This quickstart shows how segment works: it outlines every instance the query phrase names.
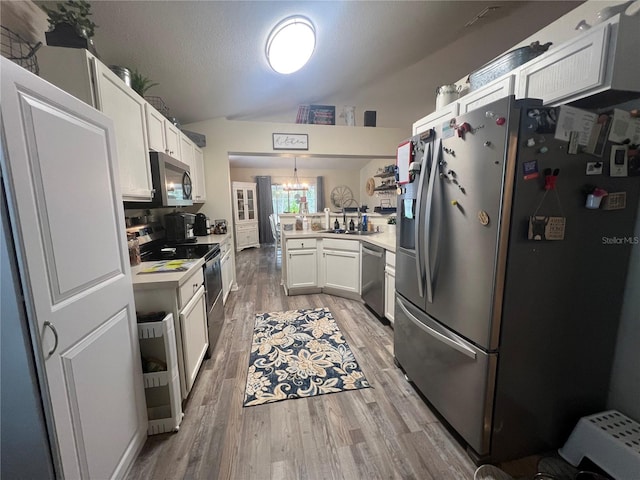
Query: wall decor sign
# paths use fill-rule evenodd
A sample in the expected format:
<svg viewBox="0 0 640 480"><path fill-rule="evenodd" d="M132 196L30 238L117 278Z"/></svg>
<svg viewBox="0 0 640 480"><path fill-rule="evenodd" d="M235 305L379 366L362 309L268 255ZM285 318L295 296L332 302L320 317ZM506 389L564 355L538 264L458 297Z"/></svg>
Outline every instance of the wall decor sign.
<svg viewBox="0 0 640 480"><path fill-rule="evenodd" d="M273 149L286 150L308 150L308 134L293 134L277 133L273 133Z"/></svg>

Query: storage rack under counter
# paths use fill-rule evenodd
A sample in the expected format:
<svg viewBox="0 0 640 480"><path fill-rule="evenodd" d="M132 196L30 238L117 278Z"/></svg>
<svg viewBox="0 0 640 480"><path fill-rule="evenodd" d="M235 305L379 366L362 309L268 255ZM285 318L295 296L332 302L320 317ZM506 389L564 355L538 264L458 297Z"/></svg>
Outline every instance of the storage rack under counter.
<svg viewBox="0 0 640 480"><path fill-rule="evenodd" d="M179 373L173 316L170 312L160 321L137 323L141 356L143 360L143 373L148 420L148 426L147 435L153 435L178 430L183 417L181 403ZM164 370L156 371L144 371L150 369L154 362L164 364Z"/></svg>

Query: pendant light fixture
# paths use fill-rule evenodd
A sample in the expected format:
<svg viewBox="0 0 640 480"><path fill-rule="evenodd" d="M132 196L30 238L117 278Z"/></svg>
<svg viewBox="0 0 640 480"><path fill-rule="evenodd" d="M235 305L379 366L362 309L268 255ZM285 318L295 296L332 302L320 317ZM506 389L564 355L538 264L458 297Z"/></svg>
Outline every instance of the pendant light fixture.
<svg viewBox="0 0 640 480"><path fill-rule="evenodd" d="M294 174L291 182L288 183L283 186L283 190L288 191L308 191L308 185L299 181L297 170L297 157L294 157Z"/></svg>
<svg viewBox="0 0 640 480"><path fill-rule="evenodd" d="M282 74L288 74L296 72L300 69L307 63L314 51L316 42L315 33L315 29L310 20L302 16L296 15L284 19L275 26L269 35L266 46L266 56L269 63L273 70Z"/></svg>

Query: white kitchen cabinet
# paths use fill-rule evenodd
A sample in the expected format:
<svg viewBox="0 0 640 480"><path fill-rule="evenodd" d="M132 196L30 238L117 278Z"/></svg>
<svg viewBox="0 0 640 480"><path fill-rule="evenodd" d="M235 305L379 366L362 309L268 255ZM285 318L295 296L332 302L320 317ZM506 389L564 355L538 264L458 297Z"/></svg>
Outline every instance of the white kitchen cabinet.
<svg viewBox="0 0 640 480"><path fill-rule="evenodd" d="M116 137L112 119L2 57L0 63L2 75L0 112L2 119L2 180L11 220L11 230L18 257L20 281L25 287L23 294L30 331L39 338L32 344L36 373L49 393L43 400L46 421L52 438L56 478L123 478L146 439L147 420L125 227L121 207Z"/></svg>
<svg viewBox="0 0 640 480"><path fill-rule="evenodd" d="M624 15L616 15L605 22L592 28L573 39L554 48L523 66L518 72L518 84L516 94L518 98L541 98L546 105L557 105L567 103L611 89L640 92L638 61L638 50L640 46L638 31L640 21L638 17L628 17Z"/></svg>
<svg viewBox="0 0 640 480"><path fill-rule="evenodd" d="M206 200L206 185L205 181L204 158L203 151L198 147L194 145L194 151L193 186L193 203L204 203Z"/></svg>
<svg viewBox="0 0 640 480"><path fill-rule="evenodd" d="M221 272L223 284L223 303L226 303L229 292L233 290L234 280L234 262L232 241L229 235L221 244Z"/></svg>
<svg viewBox="0 0 640 480"><path fill-rule="evenodd" d="M234 220L237 251L251 247L260 247L259 240L257 214L256 184L247 182L232 182L232 190L234 206Z"/></svg>
<svg viewBox="0 0 640 480"><path fill-rule="evenodd" d="M147 129L147 138L149 150L157 152L165 152L166 147L165 126L165 117L152 106L148 102L145 105L145 110Z"/></svg>
<svg viewBox="0 0 640 480"><path fill-rule="evenodd" d="M178 367L180 374L180 382L181 398L186 399L192 387L200 366L204 358L208 344L208 335L206 313L206 303L203 284L204 280L203 270L200 266L186 278L182 278L177 286L171 284L165 285L160 284L151 288L144 284L134 284L134 290L136 309L141 312L165 311L173 314L174 319L178 319L175 325L175 333L178 358Z"/></svg>
<svg viewBox="0 0 640 480"><path fill-rule="evenodd" d="M183 417L181 401L179 373L173 314L169 313L162 321L137 323L141 357L143 361L143 374L147 407L148 425L147 434L152 435L174 431L178 430ZM160 371L158 363L164 363L165 369ZM148 371L144 371L146 364Z"/></svg>
<svg viewBox="0 0 640 480"><path fill-rule="evenodd" d="M385 317L393 324L394 320L395 298L395 254L387 250L385 258Z"/></svg>
<svg viewBox="0 0 640 480"><path fill-rule="evenodd" d="M147 128L147 140L149 149L153 151L165 153L178 160L182 161L181 148L181 139L182 135L181 131L149 103L145 101L145 109Z"/></svg>
<svg viewBox="0 0 640 480"><path fill-rule="evenodd" d="M180 160L188 165L189 165L193 180L194 176L194 148L195 146L191 140L186 136L181 131L179 136L180 142L180 154L181 156Z"/></svg>
<svg viewBox="0 0 640 480"><path fill-rule="evenodd" d="M180 313L180 324L182 331L183 349L186 390L190 391L194 383L201 364L205 356L208 345L207 315L206 306L205 288L202 284Z"/></svg>
<svg viewBox="0 0 640 480"><path fill-rule="evenodd" d="M466 95L458 100L459 110L459 114L464 114L497 100L514 94L515 84L515 75L509 74L494 81Z"/></svg>
<svg viewBox="0 0 640 480"><path fill-rule="evenodd" d="M286 258L287 286L288 290L300 288L318 288L317 243L316 239L291 239L286 241Z"/></svg>
<svg viewBox="0 0 640 480"><path fill-rule="evenodd" d="M456 100L442 108L420 119L413 124L412 133L414 135L419 134L441 123L447 122L459 114L459 106Z"/></svg>
<svg viewBox="0 0 640 480"><path fill-rule="evenodd" d="M165 153L178 160L182 161L182 157L180 148L181 144L181 132L177 127L167 120L165 119L164 125L166 142L165 149Z"/></svg>
<svg viewBox="0 0 640 480"><path fill-rule="evenodd" d="M148 151L145 107L146 101L130 88L105 65L85 49L79 49L55 47L44 47L37 53L41 76L66 91L106 114L114 123L121 190L124 201L152 201L152 183Z"/></svg>
<svg viewBox="0 0 640 480"><path fill-rule="evenodd" d="M353 240L331 239L326 238L322 242L321 266L322 278L321 287L330 293L350 293L358 296L360 293L360 279L361 269L360 242Z"/></svg>

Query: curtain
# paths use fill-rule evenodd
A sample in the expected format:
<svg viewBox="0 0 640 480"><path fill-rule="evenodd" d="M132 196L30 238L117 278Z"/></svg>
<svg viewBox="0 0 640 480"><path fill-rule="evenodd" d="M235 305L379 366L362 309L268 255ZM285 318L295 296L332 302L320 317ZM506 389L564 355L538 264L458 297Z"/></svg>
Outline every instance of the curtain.
<svg viewBox="0 0 640 480"><path fill-rule="evenodd" d="M272 234L269 221L269 217L273 212L271 181L271 176L256 176L257 187L258 213L258 218L259 240L260 244L269 244L275 241Z"/></svg>
<svg viewBox="0 0 640 480"><path fill-rule="evenodd" d="M323 212L325 207L324 194L324 180L322 176L318 176L316 182L316 207L318 213Z"/></svg>

